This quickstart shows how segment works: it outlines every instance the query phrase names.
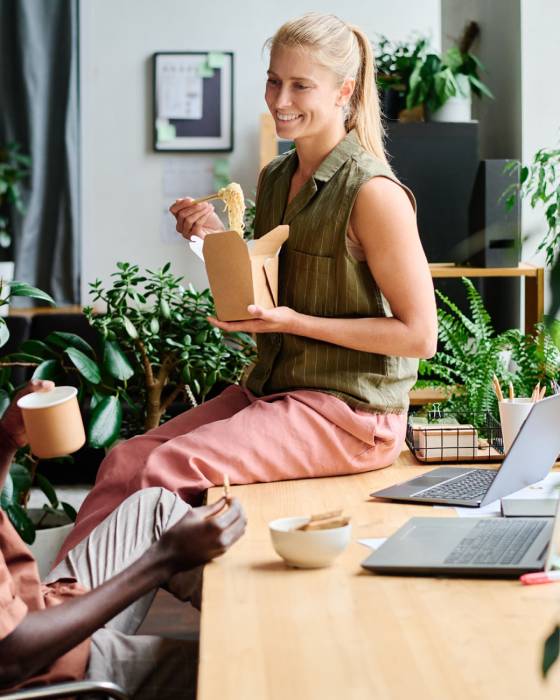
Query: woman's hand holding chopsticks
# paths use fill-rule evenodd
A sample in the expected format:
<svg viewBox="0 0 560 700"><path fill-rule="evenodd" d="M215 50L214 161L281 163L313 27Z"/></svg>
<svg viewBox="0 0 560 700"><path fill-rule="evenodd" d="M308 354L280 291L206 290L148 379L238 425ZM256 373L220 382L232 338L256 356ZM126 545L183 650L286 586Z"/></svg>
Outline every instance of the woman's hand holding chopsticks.
<svg viewBox="0 0 560 700"><path fill-rule="evenodd" d="M176 229L185 239L190 240L193 236L197 236L203 239L208 233L225 230L220 219L215 212L214 206L208 202L199 202L189 197L176 200L171 206L169 210L176 219Z"/></svg>

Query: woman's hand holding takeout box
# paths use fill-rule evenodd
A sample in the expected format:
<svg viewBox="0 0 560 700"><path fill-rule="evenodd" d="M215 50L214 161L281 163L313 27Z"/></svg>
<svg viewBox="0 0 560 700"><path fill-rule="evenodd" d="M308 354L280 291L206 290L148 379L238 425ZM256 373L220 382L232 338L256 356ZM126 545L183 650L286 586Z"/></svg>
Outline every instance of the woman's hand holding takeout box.
<svg viewBox="0 0 560 700"><path fill-rule="evenodd" d="M248 311L254 318L240 321L221 321L213 317L208 317L208 321L214 326L228 332L263 333L294 333L297 319L299 314L291 308L285 306L281 306L266 310L256 305L248 305Z"/></svg>

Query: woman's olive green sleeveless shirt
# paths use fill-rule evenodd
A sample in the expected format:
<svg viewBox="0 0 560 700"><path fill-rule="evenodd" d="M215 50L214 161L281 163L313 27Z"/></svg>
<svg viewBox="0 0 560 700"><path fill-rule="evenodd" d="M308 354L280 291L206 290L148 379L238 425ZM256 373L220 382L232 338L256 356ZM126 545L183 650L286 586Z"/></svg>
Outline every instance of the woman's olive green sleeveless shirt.
<svg viewBox="0 0 560 700"><path fill-rule="evenodd" d="M367 263L355 260L347 251L346 238L351 212L360 187L375 176L394 177L387 167L365 151L352 130L328 155L311 178L287 206L291 178L297 167L297 154L292 151L273 160L266 168L261 177L256 205L255 234L257 238L280 224L290 224L290 236L280 252L279 286L279 303L304 314L336 318L391 317L390 308L372 276ZM388 356L354 350L305 337L288 334L258 334L258 360L246 382L247 389L258 395L301 389L316 390L333 394L352 406L379 413L402 412L408 408L408 394L416 379L417 361L410 358Z"/></svg>

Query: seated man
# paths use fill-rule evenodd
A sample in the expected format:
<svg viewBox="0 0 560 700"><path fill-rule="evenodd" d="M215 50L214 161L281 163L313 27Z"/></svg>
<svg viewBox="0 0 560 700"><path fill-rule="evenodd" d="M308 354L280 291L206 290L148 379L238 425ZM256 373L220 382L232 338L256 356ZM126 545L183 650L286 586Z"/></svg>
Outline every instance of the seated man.
<svg viewBox="0 0 560 700"><path fill-rule="evenodd" d="M234 500L225 512L226 500L222 499L212 506L192 508L175 495L161 488L151 488L136 493L125 501L61 562L41 585L33 557L10 523L5 513L0 509L0 689L47 683L83 679L114 681L136 698L186 698L195 696L196 656L190 642L147 636L132 636L141 623L159 586L164 586L183 601L191 595L200 577L200 566L226 551L245 531L245 519L240 504ZM13 400L0 421L0 490L3 485L16 450L25 443L25 434L20 411ZM52 382L34 380L19 394L52 389Z"/></svg>

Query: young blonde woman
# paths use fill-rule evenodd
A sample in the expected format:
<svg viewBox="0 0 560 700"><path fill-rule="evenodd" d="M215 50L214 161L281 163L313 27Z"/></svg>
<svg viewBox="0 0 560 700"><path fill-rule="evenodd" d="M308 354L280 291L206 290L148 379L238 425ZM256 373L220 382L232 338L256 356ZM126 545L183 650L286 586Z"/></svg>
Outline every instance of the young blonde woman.
<svg viewBox="0 0 560 700"><path fill-rule="evenodd" d="M265 97L279 136L295 142L295 150L272 161L261 173L257 191L255 231L257 238L281 223L290 225L290 235L280 254L279 306L271 310L249 307L254 320L225 323L212 319L211 323L224 330L241 330L258 335L258 361L243 387L231 387L216 398L112 450L101 467L95 487L84 504L62 554L86 536L93 527L133 491L150 486L165 486L189 502L213 484L221 484L225 471L233 484L346 474L386 467L398 456L404 440L409 391L416 379L417 358L432 356L436 346L436 310L430 273L417 231L413 196L395 178L385 156L371 47L362 31L332 15L309 14L284 24L268 42L271 54ZM188 197L171 205L178 231L186 238L206 235L223 227L209 203L195 205Z"/></svg>

